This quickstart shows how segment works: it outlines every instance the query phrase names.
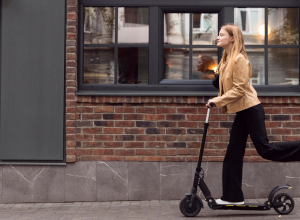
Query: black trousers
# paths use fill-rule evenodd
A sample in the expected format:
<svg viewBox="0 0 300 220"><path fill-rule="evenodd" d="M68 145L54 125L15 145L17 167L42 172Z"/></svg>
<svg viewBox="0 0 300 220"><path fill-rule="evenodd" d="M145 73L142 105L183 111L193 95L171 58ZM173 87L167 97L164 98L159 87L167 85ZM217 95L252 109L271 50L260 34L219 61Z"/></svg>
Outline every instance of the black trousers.
<svg viewBox="0 0 300 220"><path fill-rule="evenodd" d="M283 142L269 143L265 126L265 113L262 104L257 105L236 113L236 117L233 123L230 135L230 139L226 154L224 159L223 166L222 180L223 192L222 200L233 202L237 202L244 201L244 198L242 190L242 182L243 160L247 138L249 134L256 149L259 155L265 159L275 161L285 162L294 161L300 161L300 141Z"/></svg>

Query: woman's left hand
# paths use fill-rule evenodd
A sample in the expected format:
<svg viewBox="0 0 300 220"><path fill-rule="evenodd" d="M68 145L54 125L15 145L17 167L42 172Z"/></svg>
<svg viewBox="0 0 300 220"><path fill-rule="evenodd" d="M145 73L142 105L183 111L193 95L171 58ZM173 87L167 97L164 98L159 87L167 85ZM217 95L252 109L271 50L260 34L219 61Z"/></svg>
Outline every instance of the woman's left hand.
<svg viewBox="0 0 300 220"><path fill-rule="evenodd" d="M210 100L209 99L206 105L206 107L211 108L215 106L215 104Z"/></svg>

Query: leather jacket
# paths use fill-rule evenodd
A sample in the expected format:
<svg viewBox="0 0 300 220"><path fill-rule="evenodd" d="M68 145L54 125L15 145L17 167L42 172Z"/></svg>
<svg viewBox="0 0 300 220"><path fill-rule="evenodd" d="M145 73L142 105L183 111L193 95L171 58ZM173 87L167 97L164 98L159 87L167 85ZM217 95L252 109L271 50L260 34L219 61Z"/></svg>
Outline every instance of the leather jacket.
<svg viewBox="0 0 300 220"><path fill-rule="evenodd" d="M250 62L240 53L235 59L233 71L231 72L227 71L228 61L225 65L222 72L220 72L219 79L219 92L218 97L209 100L212 102L214 102L217 107L221 107L221 113L235 113L259 104L261 104L257 96L257 93L251 84L250 79L252 75L252 71Z"/></svg>

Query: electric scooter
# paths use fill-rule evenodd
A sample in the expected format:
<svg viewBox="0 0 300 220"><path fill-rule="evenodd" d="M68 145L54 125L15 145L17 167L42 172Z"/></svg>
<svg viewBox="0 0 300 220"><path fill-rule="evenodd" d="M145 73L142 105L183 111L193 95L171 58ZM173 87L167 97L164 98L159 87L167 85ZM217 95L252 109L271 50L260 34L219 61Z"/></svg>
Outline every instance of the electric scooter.
<svg viewBox="0 0 300 220"><path fill-rule="evenodd" d="M209 207L214 210L218 210L222 209L229 210L257 210L266 211L274 208L276 212L282 215L290 214L294 208L294 200L289 194L283 193L278 194L274 197L276 192L281 189L289 189L293 188L288 184L274 187L269 194L268 200L264 204L254 203L246 203L241 205L229 204L217 204L210 191L204 181L204 171L201 167L201 163L204 149L206 136L209 124L208 122L210 113L210 108L208 108L206 119L204 125L204 129L201 143L199 156L195 174L194 179L193 185L191 193L187 193L181 201L179 205L180 210L182 214L188 217L193 217L197 215L203 207L202 201L197 194L197 186L199 186L202 192L205 197L205 201L207 202Z"/></svg>

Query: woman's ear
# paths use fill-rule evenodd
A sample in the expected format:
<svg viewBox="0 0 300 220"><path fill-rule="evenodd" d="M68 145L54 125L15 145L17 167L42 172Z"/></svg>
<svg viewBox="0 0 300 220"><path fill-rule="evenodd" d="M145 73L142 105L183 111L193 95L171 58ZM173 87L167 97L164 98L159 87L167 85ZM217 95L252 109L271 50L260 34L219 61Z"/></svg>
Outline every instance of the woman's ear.
<svg viewBox="0 0 300 220"><path fill-rule="evenodd" d="M230 42L233 43L234 41L234 36L230 37Z"/></svg>

